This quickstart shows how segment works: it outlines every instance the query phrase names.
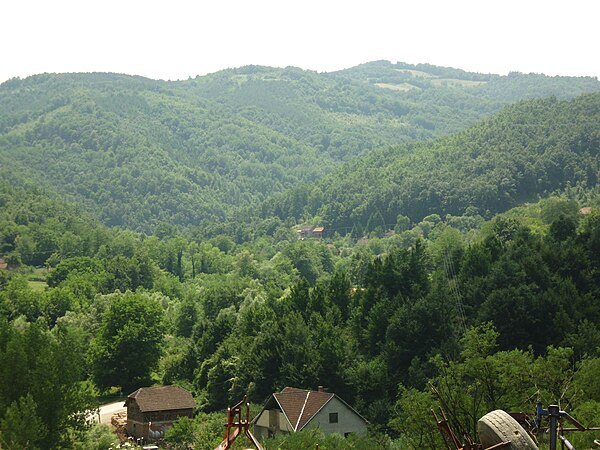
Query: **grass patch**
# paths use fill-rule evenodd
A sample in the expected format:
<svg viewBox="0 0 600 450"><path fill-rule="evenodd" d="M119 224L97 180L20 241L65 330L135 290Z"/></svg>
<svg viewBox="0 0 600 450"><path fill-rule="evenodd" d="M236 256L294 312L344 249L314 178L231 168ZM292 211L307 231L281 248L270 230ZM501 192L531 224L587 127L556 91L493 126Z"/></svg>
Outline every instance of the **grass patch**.
<svg viewBox="0 0 600 450"><path fill-rule="evenodd" d="M48 286L46 280L49 272L47 268L42 267L38 268L34 268L27 274L27 278L28 284L31 289L36 292L43 292Z"/></svg>
<svg viewBox="0 0 600 450"><path fill-rule="evenodd" d="M420 89L420 88L409 83L394 84L386 83L375 83L375 86L386 89L403 92L407 92L414 89Z"/></svg>
<svg viewBox="0 0 600 450"><path fill-rule="evenodd" d="M48 269L44 267L37 267L39 268L34 268L30 274L28 275L28 279L34 281L45 281L49 273Z"/></svg>
<svg viewBox="0 0 600 450"><path fill-rule="evenodd" d="M441 79L435 79L431 80L431 83L436 86L462 87L477 87L487 83L486 81L463 80L457 79L445 79L439 78Z"/></svg>
<svg viewBox="0 0 600 450"><path fill-rule="evenodd" d="M244 74L239 74L231 77L231 80L237 84L239 88L240 85L241 86L247 82L248 82L248 75Z"/></svg>
<svg viewBox="0 0 600 450"><path fill-rule="evenodd" d="M28 282L29 286L33 291L38 292L42 292L46 289L48 285L45 281L41 281L29 280Z"/></svg>

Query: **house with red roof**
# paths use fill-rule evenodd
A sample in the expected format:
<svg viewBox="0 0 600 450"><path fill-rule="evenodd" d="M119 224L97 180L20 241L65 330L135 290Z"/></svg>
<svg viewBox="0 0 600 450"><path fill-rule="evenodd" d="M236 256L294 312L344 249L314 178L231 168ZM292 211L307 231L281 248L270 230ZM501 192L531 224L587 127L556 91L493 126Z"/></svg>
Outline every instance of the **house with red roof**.
<svg viewBox="0 0 600 450"><path fill-rule="evenodd" d="M196 405L191 393L184 389L176 386L162 386L160 387L147 387L139 388L128 396L124 405L127 409L127 433L134 438L143 438L147 440L160 439L179 417L193 417L193 411Z"/></svg>
<svg viewBox="0 0 600 450"><path fill-rule="evenodd" d="M286 387L281 392L272 394L259 415L253 420L254 434L259 440L281 434L296 432L312 427L318 428L325 434L337 433L343 436L347 436L352 433L362 435L366 433L368 422L354 409L334 393L327 392L321 387L316 391Z"/></svg>

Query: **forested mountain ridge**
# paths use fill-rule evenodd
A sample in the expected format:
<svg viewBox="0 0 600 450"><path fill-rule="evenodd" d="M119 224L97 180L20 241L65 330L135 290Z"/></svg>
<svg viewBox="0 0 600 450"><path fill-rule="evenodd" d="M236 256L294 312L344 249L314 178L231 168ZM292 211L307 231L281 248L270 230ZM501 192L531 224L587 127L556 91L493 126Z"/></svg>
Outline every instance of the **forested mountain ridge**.
<svg viewBox="0 0 600 450"><path fill-rule="evenodd" d="M411 91L414 99L422 91L433 91L438 87L451 87L474 88L470 89L456 90L466 97L484 97L491 102L490 107L495 102L507 104L520 100L541 97L554 96L560 99L567 99L588 92L598 91L598 81L596 77L579 77L574 85L572 77L550 76L539 74L526 74L518 72L512 72L505 76L467 72L459 69L435 66L428 64L409 64L400 62L394 63L387 61L374 61L336 72L332 72L330 76L365 82L381 88L402 91ZM471 98L472 103L478 101Z"/></svg>
<svg viewBox="0 0 600 450"><path fill-rule="evenodd" d="M489 217L522 203L570 186L594 187L598 181L600 166L600 94L589 94L570 101L551 99L523 101L466 130L441 139L376 150L361 158L357 158L315 185L304 185L274 197L264 205L263 213L267 218L271 216L304 218L318 216L324 225L338 229L359 226L367 233L377 227L385 229L393 228L399 215L416 222L431 214L460 216L478 214Z"/></svg>
<svg viewBox="0 0 600 450"><path fill-rule="evenodd" d="M23 180L35 180L39 188L78 203L108 224L152 232L161 222L184 226L224 221L260 204L268 196L304 183L314 183L345 161L379 147L438 136L466 127L518 97L529 95L514 78L461 73L464 79L487 80L486 86L470 83L430 83L426 89L405 91L378 86L344 72L323 74L292 68L280 69L250 66L179 82L169 82L112 74L87 74L39 75L22 80L14 79L0 85L0 161L3 178L19 185ZM544 96L560 90L566 97L600 88L598 81L586 78L549 78L535 93ZM485 89L498 81L505 84L487 95ZM440 72L454 70L428 66L420 71ZM537 80L538 76L520 75L519 80ZM384 79L389 68L383 67L379 78ZM369 70L377 72L380 63L373 63Z"/></svg>
<svg viewBox="0 0 600 450"><path fill-rule="evenodd" d="M228 205L254 201L265 193L281 190L302 180L312 181L323 173L314 163L314 150L235 115L206 100L176 95L167 88L169 84L136 78L101 74L88 75L42 76L24 80L5 95L0 152L4 168L10 171L10 176L37 180L40 184L83 204L108 224L149 229L161 222L188 224L208 219L223 220ZM40 96L45 96L43 109L35 104Z"/></svg>

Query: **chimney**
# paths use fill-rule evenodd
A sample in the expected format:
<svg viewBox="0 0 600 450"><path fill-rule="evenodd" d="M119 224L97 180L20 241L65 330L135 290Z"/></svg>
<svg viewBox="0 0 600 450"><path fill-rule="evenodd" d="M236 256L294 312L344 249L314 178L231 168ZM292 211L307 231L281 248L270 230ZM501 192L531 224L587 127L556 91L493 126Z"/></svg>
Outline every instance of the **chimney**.
<svg viewBox="0 0 600 450"><path fill-rule="evenodd" d="M325 392L325 390L324 386L320 385L318 387L318 392Z"/></svg>

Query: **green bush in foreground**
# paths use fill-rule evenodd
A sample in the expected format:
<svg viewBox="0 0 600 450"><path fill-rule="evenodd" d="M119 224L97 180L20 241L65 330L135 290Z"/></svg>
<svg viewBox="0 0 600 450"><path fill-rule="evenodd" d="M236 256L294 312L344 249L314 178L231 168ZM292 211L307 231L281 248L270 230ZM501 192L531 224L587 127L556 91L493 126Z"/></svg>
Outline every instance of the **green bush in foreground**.
<svg viewBox="0 0 600 450"><path fill-rule="evenodd" d="M384 434L357 436L352 434L345 438L338 434L332 434L326 435L317 429L309 429L287 435L279 436L265 440L263 447L267 450L304 450L315 449L317 444L319 445L319 450L345 450L349 449L362 450L393 450L400 449L398 442L394 441Z"/></svg>

